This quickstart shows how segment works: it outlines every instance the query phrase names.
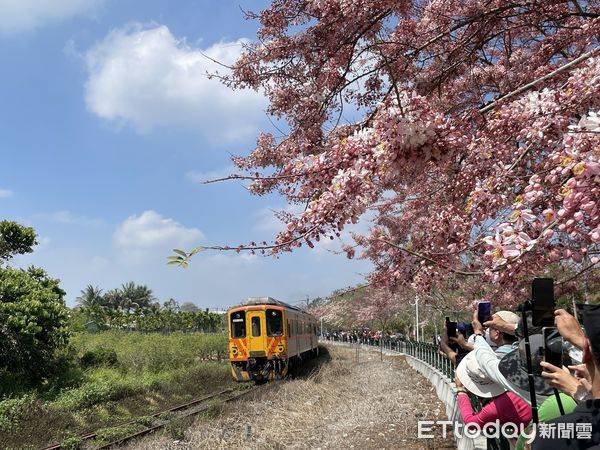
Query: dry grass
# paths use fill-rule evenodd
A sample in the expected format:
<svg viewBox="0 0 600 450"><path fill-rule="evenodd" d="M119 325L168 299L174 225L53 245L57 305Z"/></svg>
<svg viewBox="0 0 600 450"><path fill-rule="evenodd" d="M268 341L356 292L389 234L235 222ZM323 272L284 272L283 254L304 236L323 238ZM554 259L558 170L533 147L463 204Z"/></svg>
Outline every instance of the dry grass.
<svg viewBox="0 0 600 450"><path fill-rule="evenodd" d="M185 439L177 441L165 435L152 437L131 445L129 449L284 449L385 449L455 448L452 440L417 440L417 422L421 417L428 420L446 419L442 406L430 384L408 366L402 357L393 357L381 362L377 353L362 352L359 364L354 361L354 351L337 347L330 348L331 360L306 377L268 386L254 398L226 406L216 418L199 420L185 433Z"/></svg>

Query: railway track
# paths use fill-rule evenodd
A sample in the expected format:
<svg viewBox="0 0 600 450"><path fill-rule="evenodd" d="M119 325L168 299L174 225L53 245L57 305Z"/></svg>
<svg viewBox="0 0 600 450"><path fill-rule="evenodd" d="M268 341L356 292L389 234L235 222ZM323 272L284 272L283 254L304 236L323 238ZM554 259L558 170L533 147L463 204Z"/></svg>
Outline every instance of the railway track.
<svg viewBox="0 0 600 450"><path fill-rule="evenodd" d="M98 436L97 432L90 433L79 436L82 446L89 442L90 446L82 448L93 448L97 450L104 449L110 449L129 441L152 433L164 427L172 421L176 419L180 419L193 416L208 410L216 405L231 402L239 399L263 387L265 385L257 385L244 391L235 393L232 389L225 389L174 407L143 417L157 419L157 423L131 434L125 436L108 443L104 443L99 446L94 446L93 440ZM62 444L56 443L43 448L42 450L56 450L65 448ZM139 418L115 426L122 427L139 424ZM161 419L165 416L172 416L168 419Z"/></svg>

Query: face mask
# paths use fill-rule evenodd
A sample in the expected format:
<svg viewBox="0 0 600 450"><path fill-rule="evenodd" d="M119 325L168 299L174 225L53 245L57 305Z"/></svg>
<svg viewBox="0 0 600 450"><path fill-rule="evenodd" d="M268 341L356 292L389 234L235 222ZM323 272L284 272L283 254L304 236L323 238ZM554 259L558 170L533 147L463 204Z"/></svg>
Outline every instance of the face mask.
<svg viewBox="0 0 600 450"><path fill-rule="evenodd" d="M490 330L488 327L485 332L485 338L487 343L492 347L497 347L497 343L493 342L490 336Z"/></svg>

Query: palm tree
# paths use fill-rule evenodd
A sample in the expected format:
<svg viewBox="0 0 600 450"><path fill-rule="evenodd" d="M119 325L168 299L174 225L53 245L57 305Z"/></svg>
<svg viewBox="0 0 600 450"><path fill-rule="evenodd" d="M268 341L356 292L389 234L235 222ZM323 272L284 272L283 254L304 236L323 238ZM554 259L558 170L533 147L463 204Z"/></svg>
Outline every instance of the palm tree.
<svg viewBox="0 0 600 450"><path fill-rule="evenodd" d="M151 289L144 285L137 285L133 282L129 282L122 285L121 290L124 300L124 305L129 312L131 308L136 310L140 308L148 308L155 299Z"/></svg>
<svg viewBox="0 0 600 450"><path fill-rule="evenodd" d="M119 310L123 308L124 304L124 297L122 292L118 289L112 289L105 294L103 303L108 309L113 310Z"/></svg>
<svg viewBox="0 0 600 450"><path fill-rule="evenodd" d="M85 289L81 290L81 295L78 297L76 299L81 307L88 308L92 307L96 305L101 305L103 302L102 288L101 290L98 286L92 286L90 283Z"/></svg>

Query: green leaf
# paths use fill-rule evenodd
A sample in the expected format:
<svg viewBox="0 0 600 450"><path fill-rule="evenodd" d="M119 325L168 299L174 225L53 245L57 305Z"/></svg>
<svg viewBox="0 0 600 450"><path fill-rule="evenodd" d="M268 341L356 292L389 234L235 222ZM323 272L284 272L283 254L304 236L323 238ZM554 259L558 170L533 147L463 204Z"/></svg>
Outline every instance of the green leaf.
<svg viewBox="0 0 600 450"><path fill-rule="evenodd" d="M173 249L173 251L179 255L184 256L182 257L187 257L187 253L182 250L178 249Z"/></svg>

